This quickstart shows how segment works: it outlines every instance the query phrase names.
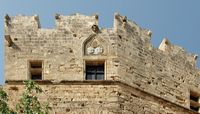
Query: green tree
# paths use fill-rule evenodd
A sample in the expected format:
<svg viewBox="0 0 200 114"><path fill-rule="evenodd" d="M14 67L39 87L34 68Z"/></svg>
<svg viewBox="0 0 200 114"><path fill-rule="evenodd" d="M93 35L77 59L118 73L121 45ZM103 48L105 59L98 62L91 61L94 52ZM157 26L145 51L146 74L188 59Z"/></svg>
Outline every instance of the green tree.
<svg viewBox="0 0 200 114"><path fill-rule="evenodd" d="M16 112L15 112L9 108L7 103L8 99L7 97L8 97L5 91L4 92L2 88L0 88L0 114L48 114L48 113L50 109L47 103L42 104L38 99L37 95L43 92L42 90L37 83L33 82L35 81L27 80L29 81L24 81L25 86L25 90L24 90L23 94L19 100L19 103L17 103L16 108Z"/></svg>
<svg viewBox="0 0 200 114"><path fill-rule="evenodd" d="M48 104L46 104L42 105L39 101L37 96L36 95L43 92L42 89L33 81L29 80L24 82L25 84L25 90L22 96L19 101L20 102L16 105L16 109L18 113L31 114L48 114L48 110L49 110Z"/></svg>

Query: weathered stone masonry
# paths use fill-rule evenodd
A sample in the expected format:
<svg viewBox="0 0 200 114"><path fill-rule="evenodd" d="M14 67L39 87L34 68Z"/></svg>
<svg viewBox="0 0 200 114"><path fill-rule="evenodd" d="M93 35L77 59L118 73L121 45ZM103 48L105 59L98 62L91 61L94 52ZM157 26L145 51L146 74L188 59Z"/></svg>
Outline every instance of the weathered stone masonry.
<svg viewBox="0 0 200 114"><path fill-rule="evenodd" d="M74 114L127 114L161 114L194 114L198 112L200 105L198 100L200 96L199 87L200 82L199 71L196 67L196 55L185 52L183 48L172 44L165 38L160 45L159 49L153 47L150 42L152 34L150 30L141 28L136 24L125 17L116 13L114 16L114 27L109 29L100 29L98 26L98 15L88 16L77 14L66 16L56 14L55 18L56 24L56 29L46 29L40 28L39 16L5 16L5 71L6 83L3 88L11 95L13 95L10 99L10 104L13 104L17 99L15 96L20 96L23 85L21 81L29 79L37 79L37 81L45 91L45 95L40 97L43 100L47 100L47 95L51 106L53 107L52 114L67 114L65 113ZM93 80L88 80L95 74L89 75L92 66L102 71L97 71Z"/></svg>

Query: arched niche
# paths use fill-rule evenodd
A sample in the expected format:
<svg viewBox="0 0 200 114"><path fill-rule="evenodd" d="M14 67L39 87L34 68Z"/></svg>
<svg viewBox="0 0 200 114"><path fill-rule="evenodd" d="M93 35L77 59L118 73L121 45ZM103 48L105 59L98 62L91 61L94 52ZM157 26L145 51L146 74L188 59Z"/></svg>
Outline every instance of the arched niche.
<svg viewBox="0 0 200 114"><path fill-rule="evenodd" d="M97 35L91 35L89 38L88 37L84 43L84 55L106 55L107 53L107 42L101 37Z"/></svg>

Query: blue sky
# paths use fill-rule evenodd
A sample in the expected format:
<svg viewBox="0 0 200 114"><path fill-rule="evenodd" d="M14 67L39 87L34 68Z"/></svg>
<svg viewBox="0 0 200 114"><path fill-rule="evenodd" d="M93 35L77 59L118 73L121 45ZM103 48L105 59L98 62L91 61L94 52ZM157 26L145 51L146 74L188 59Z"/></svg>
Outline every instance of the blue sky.
<svg viewBox="0 0 200 114"><path fill-rule="evenodd" d="M30 15L38 14L40 18L40 23L43 28L54 28L54 17L55 13L59 13L65 15L69 15L78 12L87 15L91 15L95 13L99 14L99 26L102 28L111 28L113 25L113 18L114 12L118 12L122 15L126 16L131 20L135 21L137 24L143 28L147 28L153 31L152 42L156 48L165 36L170 40L172 44L176 44L181 46L185 48L188 52L195 53L200 55L200 44L199 46L200 38L199 32L200 30L200 0L70 0L72 1L66 0L18 0L0 0L0 38L1 36L0 45L0 84L4 84L4 51L3 47L4 33L4 18L5 14L9 14L10 16L14 16L19 14ZM198 60L198 66L200 66L200 60Z"/></svg>

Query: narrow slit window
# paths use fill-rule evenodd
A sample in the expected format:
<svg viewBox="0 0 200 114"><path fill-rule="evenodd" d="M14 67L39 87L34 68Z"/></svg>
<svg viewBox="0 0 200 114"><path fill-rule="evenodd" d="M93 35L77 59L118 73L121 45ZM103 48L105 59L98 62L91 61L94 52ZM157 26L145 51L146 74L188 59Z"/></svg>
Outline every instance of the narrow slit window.
<svg viewBox="0 0 200 114"><path fill-rule="evenodd" d="M192 91L190 91L190 109L199 113L200 111L200 101L199 103L200 94L196 92Z"/></svg>
<svg viewBox="0 0 200 114"><path fill-rule="evenodd" d="M104 62L86 62L86 80L104 80Z"/></svg>
<svg viewBox="0 0 200 114"><path fill-rule="evenodd" d="M30 61L30 78L33 80L42 80L42 61L38 61L40 60L36 61Z"/></svg>

